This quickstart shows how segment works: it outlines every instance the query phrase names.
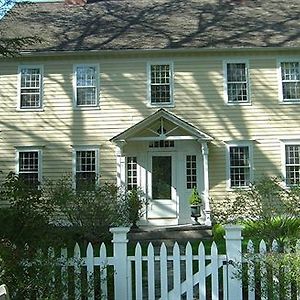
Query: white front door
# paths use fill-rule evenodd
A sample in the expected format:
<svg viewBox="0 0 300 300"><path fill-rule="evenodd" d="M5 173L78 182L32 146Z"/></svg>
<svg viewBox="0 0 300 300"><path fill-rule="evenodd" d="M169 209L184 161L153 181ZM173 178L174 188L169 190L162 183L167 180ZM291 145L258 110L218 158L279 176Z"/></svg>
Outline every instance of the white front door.
<svg viewBox="0 0 300 300"><path fill-rule="evenodd" d="M149 197L148 214L148 219L173 218L177 218L177 207L176 184L176 175L175 168L176 170L175 154L167 152L154 152L148 154L148 168L147 193Z"/></svg>

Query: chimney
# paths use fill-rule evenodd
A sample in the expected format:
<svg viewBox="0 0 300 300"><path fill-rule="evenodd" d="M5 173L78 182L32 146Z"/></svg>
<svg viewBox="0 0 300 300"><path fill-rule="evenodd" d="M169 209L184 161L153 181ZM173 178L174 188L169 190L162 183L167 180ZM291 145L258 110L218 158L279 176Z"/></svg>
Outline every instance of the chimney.
<svg viewBox="0 0 300 300"><path fill-rule="evenodd" d="M85 6L87 2L87 0L65 0L65 4L69 6Z"/></svg>

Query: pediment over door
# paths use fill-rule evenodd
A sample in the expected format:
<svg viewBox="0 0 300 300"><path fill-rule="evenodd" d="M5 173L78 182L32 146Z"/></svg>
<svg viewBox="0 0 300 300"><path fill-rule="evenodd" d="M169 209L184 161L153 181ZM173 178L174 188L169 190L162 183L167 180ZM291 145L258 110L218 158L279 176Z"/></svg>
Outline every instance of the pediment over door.
<svg viewBox="0 0 300 300"><path fill-rule="evenodd" d="M116 143L120 142L139 141L181 140L189 140L208 141L212 140L212 137L203 132L188 122L180 118L164 109L160 109L154 113L141 121L130 127L121 133L112 138L111 141Z"/></svg>

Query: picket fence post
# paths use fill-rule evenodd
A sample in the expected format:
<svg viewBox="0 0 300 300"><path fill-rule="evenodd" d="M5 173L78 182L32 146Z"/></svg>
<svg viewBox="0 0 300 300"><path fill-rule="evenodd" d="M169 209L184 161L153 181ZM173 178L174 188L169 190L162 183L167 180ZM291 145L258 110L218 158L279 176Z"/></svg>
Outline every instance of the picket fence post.
<svg viewBox="0 0 300 300"><path fill-rule="evenodd" d="M242 226L229 224L224 226L225 230L225 236L224 236L226 243L226 249L228 268L228 299L242 300L242 281L241 277L242 267L242 237L241 232L242 230Z"/></svg>
<svg viewBox="0 0 300 300"><path fill-rule="evenodd" d="M122 300L127 300L128 296L127 285L127 242L128 244L127 234L131 228L128 227L115 227L110 229L110 231L113 235L113 241L112 239L113 246L114 268L114 299L117 300L124 299Z"/></svg>

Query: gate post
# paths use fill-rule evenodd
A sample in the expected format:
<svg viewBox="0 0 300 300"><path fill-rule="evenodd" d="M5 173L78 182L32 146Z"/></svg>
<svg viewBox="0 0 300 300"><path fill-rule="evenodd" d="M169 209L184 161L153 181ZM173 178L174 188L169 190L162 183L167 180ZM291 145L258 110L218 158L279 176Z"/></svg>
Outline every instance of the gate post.
<svg viewBox="0 0 300 300"><path fill-rule="evenodd" d="M114 227L109 229L112 234L113 232L113 241L112 239L113 247L113 253L114 275L114 299L117 300L124 299L122 300L127 300L128 296L127 285L127 242L128 244L127 234L131 228L128 227Z"/></svg>
<svg viewBox="0 0 300 300"><path fill-rule="evenodd" d="M238 225L228 225L230 224L224 226L225 230L225 236L224 236L226 243L226 250L228 269L228 299L242 300L242 280L241 276L242 268L242 238L241 234L242 226Z"/></svg>

